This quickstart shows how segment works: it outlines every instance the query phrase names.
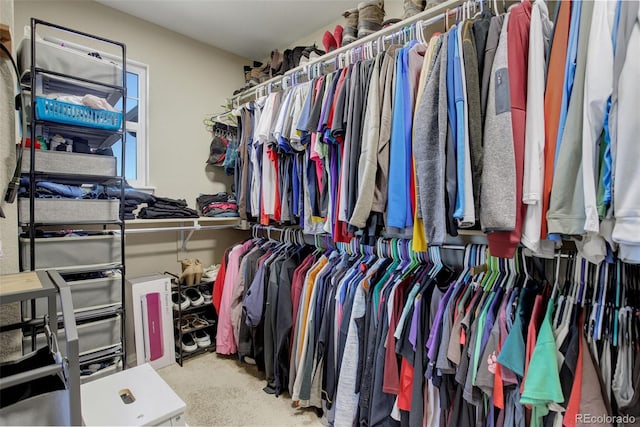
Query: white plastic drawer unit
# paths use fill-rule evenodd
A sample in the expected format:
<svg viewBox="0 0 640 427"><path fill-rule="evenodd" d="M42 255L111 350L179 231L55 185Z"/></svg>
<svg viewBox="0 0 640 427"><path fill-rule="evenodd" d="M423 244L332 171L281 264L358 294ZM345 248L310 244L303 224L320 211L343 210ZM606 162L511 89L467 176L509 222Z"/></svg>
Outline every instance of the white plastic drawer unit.
<svg viewBox="0 0 640 427"><path fill-rule="evenodd" d="M120 344L121 330L121 323L120 316L116 316L105 319L76 325L77 326L79 349L80 354L105 348ZM46 345L46 338L44 334L38 334L36 340L36 348L40 348ZM23 339L23 349L31 349L31 336L25 336ZM65 337L64 329L57 330L57 339L60 344L64 343ZM66 354L66 349L62 344L60 349L63 354Z"/></svg>
<svg viewBox="0 0 640 427"><path fill-rule="evenodd" d="M108 264L121 264L120 237L116 234L100 234L100 235L35 238L35 269L55 268L61 270L72 270L77 267L88 266L97 266ZM31 270L30 255L30 238L20 237L20 243L22 270Z"/></svg>
<svg viewBox="0 0 640 427"><path fill-rule="evenodd" d="M56 174L63 174L71 177L74 175L85 175L109 177L116 176L117 172L116 162L116 158L111 156L53 151L45 151L39 150L36 152L35 171L38 172ZM30 151L25 149L23 153L22 169L22 173L29 173L30 169Z"/></svg>
<svg viewBox="0 0 640 427"><path fill-rule="evenodd" d="M75 199L41 198L33 200L35 204L34 211L34 222L39 223L74 224L76 223L92 221L99 222L111 222L119 220L119 199ZM19 201L19 216L21 225L30 223L30 207L28 198L21 198Z"/></svg>
<svg viewBox="0 0 640 427"><path fill-rule="evenodd" d="M122 277L120 273L116 273L110 276L99 278L65 282L70 286L74 311L78 312L93 309L121 304L122 300ZM42 298L36 300L36 317L41 317L48 313L47 300ZM30 318L30 303L23 303L23 311ZM58 310L60 309L60 305L58 301Z"/></svg>

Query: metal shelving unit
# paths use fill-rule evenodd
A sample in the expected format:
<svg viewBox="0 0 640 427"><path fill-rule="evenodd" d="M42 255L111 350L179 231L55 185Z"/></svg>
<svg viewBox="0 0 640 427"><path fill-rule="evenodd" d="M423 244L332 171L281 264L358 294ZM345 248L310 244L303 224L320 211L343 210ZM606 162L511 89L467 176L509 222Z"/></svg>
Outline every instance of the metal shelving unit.
<svg viewBox="0 0 640 427"><path fill-rule="evenodd" d="M183 309L179 306L178 310L173 309L174 319L174 330L176 350L176 360L181 367L184 361L194 356L202 353L215 351L216 346L215 341L216 337L217 319L213 305L209 302L202 305L193 307L193 306ZM206 347L198 347L198 349L192 352L185 352L182 348L182 339L185 334L189 334L201 330L206 330L211 339L211 344ZM209 318L214 319L214 322L198 327L194 327L184 330L181 327L180 323L184 316L192 314L202 314L209 311ZM172 292L176 290L179 294L184 290L190 287L199 287L205 284L213 289L213 282L203 282L189 286L180 284L178 280L172 281Z"/></svg>
<svg viewBox="0 0 640 427"><path fill-rule="evenodd" d="M126 134L126 44L37 19L31 17L30 67L25 68L22 81L23 90L30 94L30 103L23 101L23 121L29 125L24 135L31 138L28 171L23 168L23 177L29 177L29 217L18 220L26 238L21 240L21 245L29 244L28 248L21 248L21 266L23 270L36 270L44 267L43 259L39 259L37 246L46 239L39 239L37 229L60 230L70 226L84 230L97 230L104 235L113 235L114 247L119 247L119 255L113 259L96 259L95 263L80 262L71 266L66 264L53 267L69 281L76 274L93 273L96 280L105 276L107 270L117 270L120 275L120 298L115 307L93 310L89 307L77 307L76 318L79 327L106 319L118 319L120 330L117 342L84 352L79 357L80 368L112 358L121 362L121 370L126 366L125 327L125 259L124 182ZM109 220L95 219L74 220L71 216L57 220L39 221L36 215L36 182L47 180L62 184L104 184L115 185L120 188L119 204L117 217ZM115 79L119 84L81 77L68 72L43 67L38 59L38 31L42 29L64 33L87 40L87 44L102 44L118 51L121 55L113 66ZM38 166L37 157L41 150L36 150L37 136L52 136L56 133L66 138L79 137L85 139L92 150L107 148L121 140L122 152L119 159L121 169L119 174L103 175L90 175L93 171L86 167L80 173L74 174L74 166L81 166L79 157L67 173L45 171L42 165ZM105 99L112 105L121 100L122 106L122 118L118 129L101 128L96 124L73 120L73 124L59 122L57 118L41 118L36 110L37 99L52 92L74 95L91 94ZM37 319L38 313L34 302L29 306L23 304L23 321ZM31 348L35 348L38 334L37 328L33 327L24 333L31 341ZM59 245L73 245L75 241L71 239Z"/></svg>

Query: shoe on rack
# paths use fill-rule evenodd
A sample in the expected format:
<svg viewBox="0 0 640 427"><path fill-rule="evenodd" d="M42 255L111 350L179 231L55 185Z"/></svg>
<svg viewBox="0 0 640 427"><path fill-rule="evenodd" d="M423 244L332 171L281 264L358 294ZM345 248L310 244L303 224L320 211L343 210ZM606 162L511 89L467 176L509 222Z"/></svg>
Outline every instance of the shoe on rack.
<svg viewBox="0 0 640 427"><path fill-rule="evenodd" d="M204 282L213 282L216 280L220 266L219 264L215 264L208 267L204 269L203 275L201 280Z"/></svg>
<svg viewBox="0 0 640 427"><path fill-rule="evenodd" d="M334 38L337 44L337 46L339 49L342 45L343 34L344 28L340 25L336 25L333 32Z"/></svg>
<svg viewBox="0 0 640 427"><path fill-rule="evenodd" d="M194 272L194 283L197 284L201 283L201 281L204 271L203 267L199 259L195 259L194 262L193 266Z"/></svg>
<svg viewBox="0 0 640 427"><path fill-rule="evenodd" d="M184 295L188 300L191 306L200 306L204 304L204 298L198 289L194 287L195 288L189 288L184 291Z"/></svg>
<svg viewBox="0 0 640 427"><path fill-rule="evenodd" d="M358 3L358 10L359 16L357 37L362 38L380 30L385 16L384 4L384 0L368 0Z"/></svg>
<svg viewBox="0 0 640 427"><path fill-rule="evenodd" d="M190 323L186 316L183 318L175 321L174 323L175 327L181 329L183 333L189 330L190 328Z"/></svg>
<svg viewBox="0 0 640 427"><path fill-rule="evenodd" d="M358 27L359 13L358 8L354 8L348 10L343 13L343 17L347 20L343 28L342 41L342 47L354 41L358 38Z"/></svg>
<svg viewBox="0 0 640 427"><path fill-rule="evenodd" d="M208 311L202 314L201 313L201 318L209 323L209 325L215 325L217 322L217 318L213 312L214 311Z"/></svg>
<svg viewBox="0 0 640 427"><path fill-rule="evenodd" d="M315 44L313 46L309 46L303 50L300 61L300 65L305 64L325 54L326 52L322 51L322 50L317 48Z"/></svg>
<svg viewBox="0 0 640 427"><path fill-rule="evenodd" d="M283 54L277 49L271 52L270 73L270 77L277 75L283 74L282 67L281 68L284 58Z"/></svg>
<svg viewBox="0 0 640 427"><path fill-rule="evenodd" d="M424 0L403 0L403 7L404 11L403 14L402 19L406 19L417 14L421 12L425 9L426 1Z"/></svg>
<svg viewBox="0 0 640 427"><path fill-rule="evenodd" d="M180 260L182 272L184 272L188 267L194 263L194 260L192 259L182 259L184 260Z"/></svg>
<svg viewBox="0 0 640 427"><path fill-rule="evenodd" d="M212 296L211 285L209 284L204 284L199 287L199 289L204 299L204 303L207 304L212 304Z"/></svg>
<svg viewBox="0 0 640 427"><path fill-rule="evenodd" d="M193 352L197 350L198 348L198 344L197 344L193 335L193 334L188 333L190 334L185 334L182 336L181 347L184 352Z"/></svg>
<svg viewBox="0 0 640 427"><path fill-rule="evenodd" d="M201 328L210 326L210 325L208 321L196 315L194 315L194 317L191 321L191 326L194 328Z"/></svg>
<svg viewBox="0 0 640 427"><path fill-rule="evenodd" d="M329 52L336 49L338 46L337 47L337 42L334 36L331 32L327 31L324 32L323 39L322 38L323 45L326 51Z"/></svg>
<svg viewBox="0 0 640 427"><path fill-rule="evenodd" d="M195 282L196 265L192 263L187 266L186 267L181 274L179 280L182 285L190 286L194 284Z"/></svg>
<svg viewBox="0 0 640 427"><path fill-rule="evenodd" d="M211 345L211 340L210 336L206 331L202 330L199 330L195 332L194 331L193 336L195 341L198 347L202 348L207 347Z"/></svg>
<svg viewBox="0 0 640 427"><path fill-rule="evenodd" d="M183 294L185 293L180 293L176 291L175 290L172 294L173 309L176 310L180 310L178 309L184 310L190 306L191 304L190 300Z"/></svg>

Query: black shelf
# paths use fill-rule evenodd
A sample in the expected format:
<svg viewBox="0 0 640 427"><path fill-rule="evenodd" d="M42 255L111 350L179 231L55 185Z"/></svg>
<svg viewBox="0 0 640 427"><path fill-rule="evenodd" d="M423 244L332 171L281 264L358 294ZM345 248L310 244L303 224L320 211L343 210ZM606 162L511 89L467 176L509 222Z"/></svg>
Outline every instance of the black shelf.
<svg viewBox="0 0 640 427"><path fill-rule="evenodd" d="M192 328L186 329L188 330L183 330L177 325L175 326L176 332L181 332L183 335L210 328L218 326L216 324L216 323L211 324L211 322L209 325Z"/></svg>
<svg viewBox="0 0 640 427"><path fill-rule="evenodd" d="M123 137L124 132L120 130L109 131L102 129L89 126L79 124L75 126L80 130L75 133L79 135L90 136L89 134L95 135L102 134L109 132L113 138L117 137ZM50 126L48 127L57 126L62 126L63 124L54 121L42 119L35 119L34 122L37 125ZM103 148L108 147L117 141L117 139L114 139L111 143L107 145L103 143L98 147Z"/></svg>
<svg viewBox="0 0 640 427"><path fill-rule="evenodd" d="M100 221L96 220L92 221L73 221L72 220L59 222L58 221L44 222L34 222L33 225L40 227L50 226L73 225L87 225L122 225L125 223L120 220L104 221ZM27 226L31 223L27 222L20 222L20 226Z"/></svg>
<svg viewBox="0 0 640 427"><path fill-rule="evenodd" d="M85 138L93 149L109 147L117 141L122 141L122 154L119 158L121 173L124 177L126 144L124 119L118 129L110 130L81 125L72 125L38 119L35 111L36 99L49 93L57 92L75 95L93 94L104 98L112 105L122 98L122 110L126 111L126 44L37 19L30 18L30 67L22 80L22 86L30 92L30 103L25 103L22 109L25 136L30 134L33 141L38 135L47 139L58 133L67 139L78 137ZM33 142L28 149L30 163L28 172L21 174L29 177L29 221L20 221L30 245L28 253L20 256L30 259L30 269L36 268L36 226L51 227L74 226L85 229L91 229L99 226L114 231L114 238L119 238L119 249L120 257L116 262L100 263L102 259L96 258L97 264L57 268L59 274L93 273L114 270L120 271L121 298L118 304L99 308L89 307L74 313L78 324L114 318L120 318L120 338L117 344L105 344L106 348L90 350L80 357L82 365L121 357L123 369L126 365L126 317L125 308L126 282L124 228L123 191L118 198L121 204L116 220L112 215L108 221L77 221L71 220L38 222L35 213L35 185L37 179L46 178L62 183L86 184L90 183L123 182L123 176L93 176L91 167L87 164L80 174L74 175L71 167L66 178L57 173L40 173L36 171L38 150ZM83 39L88 44L103 42L119 52L118 59L114 62L113 71L122 77L113 84L47 69L38 66L38 47L36 41L43 26L45 31L58 30ZM64 69L69 72L78 71L73 69ZM115 175L115 169L107 169ZM34 304L31 313L36 309ZM23 260L22 265L28 264Z"/></svg>
<svg viewBox="0 0 640 427"><path fill-rule="evenodd" d="M187 352L182 350L180 345L176 345L176 358L181 367L182 366L182 362L194 356L215 351L216 347L215 343L213 341L215 337L211 337L212 341L212 344L206 347L198 347L198 349L192 352ZM178 356L179 352L182 356ZM180 357L183 359L181 360L178 358Z"/></svg>
<svg viewBox="0 0 640 427"><path fill-rule="evenodd" d="M87 140L90 146L94 149L108 148L118 141L122 139L125 132L118 130L111 131L103 129L88 126L74 125L69 125L48 120L35 119L36 127L41 126L42 128L41 134L53 135L58 134L70 140L73 136L78 136Z"/></svg>
<svg viewBox="0 0 640 427"><path fill-rule="evenodd" d="M196 288L203 285L208 285L213 286L214 282L205 282L203 281L199 283L192 285L179 285L175 283L172 280L172 284L171 286L172 290L178 289L179 288L183 290L185 290L189 288L194 287Z"/></svg>
<svg viewBox="0 0 640 427"><path fill-rule="evenodd" d="M187 308L182 310L176 310L174 307L173 311L175 315L176 314L180 312L184 315L185 314L195 313L208 308L212 307L212 305L207 303L204 304L199 306L190 306Z"/></svg>
<svg viewBox="0 0 640 427"><path fill-rule="evenodd" d="M176 339L176 360L180 366L183 366L183 361L194 355L203 353L207 351L214 351L217 326L217 317L207 325L189 329L184 331L180 327L180 322L184 316L191 314L202 313L211 309L215 314L215 308L211 302L207 302L198 306L190 306L185 309L173 309L174 330ZM189 334L200 330L211 329L210 335L212 342L211 346L204 348L200 348L193 352L188 353L183 351L181 346L182 338L185 334ZM198 288L202 285L213 286L213 282L206 282L202 281L197 284L191 285L184 285L180 284L176 276L170 273L166 273L173 276L171 291L181 293L190 288Z"/></svg>
<svg viewBox="0 0 640 427"><path fill-rule="evenodd" d="M62 184L71 185L94 184L108 185L112 184L119 185L121 181L126 178L119 176L86 175L84 174L66 174L34 171L36 182L43 181L50 181ZM28 176L28 173L22 173L23 176Z"/></svg>
<svg viewBox="0 0 640 427"><path fill-rule="evenodd" d="M38 67L33 67L33 71L37 74L53 76L74 81L82 82L83 83L101 87L108 88L121 93L124 95L126 92L126 88L124 85L124 81L122 86L115 85L95 80L80 77L50 70Z"/></svg>

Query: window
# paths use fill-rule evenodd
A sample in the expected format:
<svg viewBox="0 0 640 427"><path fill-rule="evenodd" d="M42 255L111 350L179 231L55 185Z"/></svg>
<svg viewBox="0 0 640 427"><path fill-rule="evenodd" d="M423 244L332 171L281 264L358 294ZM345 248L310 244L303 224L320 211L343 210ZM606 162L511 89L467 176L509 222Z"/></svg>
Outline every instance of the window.
<svg viewBox="0 0 640 427"><path fill-rule="evenodd" d="M137 188L145 188L149 186L147 164L148 160L147 141L147 91L148 83L147 76L148 66L134 61L127 60L127 74L126 79L127 89L125 122L126 128L125 176L129 184ZM122 150L122 144L119 140L112 148L115 155L118 159L118 174L120 174ZM115 105L115 109L122 110L122 100Z"/></svg>

